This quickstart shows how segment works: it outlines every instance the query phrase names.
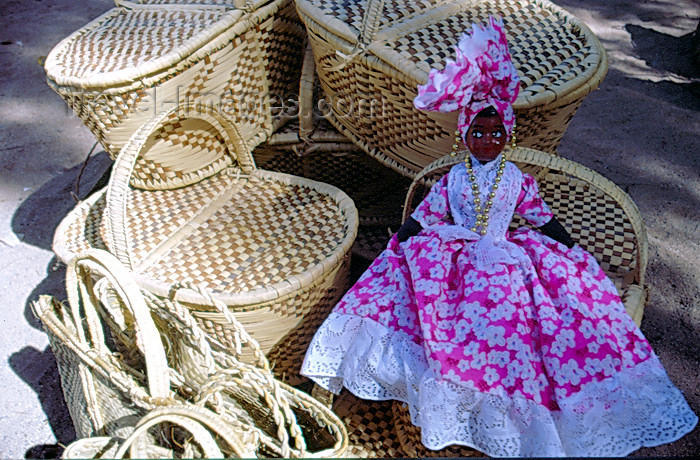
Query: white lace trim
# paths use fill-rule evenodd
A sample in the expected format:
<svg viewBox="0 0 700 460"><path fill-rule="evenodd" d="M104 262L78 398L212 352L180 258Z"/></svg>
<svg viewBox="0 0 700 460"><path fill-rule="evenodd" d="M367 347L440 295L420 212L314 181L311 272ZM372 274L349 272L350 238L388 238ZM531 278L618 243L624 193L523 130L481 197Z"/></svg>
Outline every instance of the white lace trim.
<svg viewBox="0 0 700 460"><path fill-rule="evenodd" d="M496 393L483 393L467 386L440 379L430 370L422 348L410 340L408 335L392 331L375 321L357 316L332 313L316 334L310 346L303 364L302 373L336 394L345 386L359 398L374 400L396 399L408 403L413 423L422 427L422 440L426 447L436 450L452 444L466 445L492 456L623 456L643 446L653 446L674 441L693 429L697 422L697 417L688 406L682 394L670 381L656 357L605 380L587 385L577 395L558 401L562 411L552 412L532 401Z"/></svg>

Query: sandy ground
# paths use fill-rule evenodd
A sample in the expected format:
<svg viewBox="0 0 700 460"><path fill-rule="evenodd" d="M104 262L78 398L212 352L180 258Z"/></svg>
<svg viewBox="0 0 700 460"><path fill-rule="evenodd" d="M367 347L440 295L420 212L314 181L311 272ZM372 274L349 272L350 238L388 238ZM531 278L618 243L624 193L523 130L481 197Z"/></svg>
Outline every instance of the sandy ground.
<svg viewBox="0 0 700 460"><path fill-rule="evenodd" d="M610 71L598 90L588 96L572 122L561 145L560 153L602 173L627 191L638 205L647 225L650 251L647 275L650 292L642 327L675 384L682 390L696 413L700 413L700 372L698 342L700 335L700 104L700 62L693 57L692 35L700 16L697 0L562 0L556 1L591 26L609 52ZM60 445L73 441L74 433L62 397L55 362L39 323L32 315L28 305L42 293L66 298L63 285L64 268L56 263L50 247L56 225L75 204L71 195L82 161L95 142L91 134L47 85L40 61L58 41L111 7L112 0L69 1L65 0L1 0L0 5L0 306L0 360L1 411L0 416L0 458L53 458L62 451ZM674 443L635 451L634 456L682 456L700 453L700 429ZM79 193L82 198L110 162L103 152L96 155L86 168Z"/></svg>

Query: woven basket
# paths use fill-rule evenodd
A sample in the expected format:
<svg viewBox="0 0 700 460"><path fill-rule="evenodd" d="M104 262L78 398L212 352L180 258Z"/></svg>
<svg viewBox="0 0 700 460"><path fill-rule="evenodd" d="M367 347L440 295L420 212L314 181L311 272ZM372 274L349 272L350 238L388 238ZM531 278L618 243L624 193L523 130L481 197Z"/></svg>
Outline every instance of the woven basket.
<svg viewBox="0 0 700 460"><path fill-rule="evenodd" d="M332 108L330 120L340 131L371 155L411 178L430 162L449 153L453 143L458 113L444 114L416 110L412 102L417 93L417 85L426 83L430 68L442 68L451 54L461 34L467 31L472 22L483 22L493 13L503 17L513 59L521 79L521 92L514 105L517 121L517 137L520 145L554 153L572 117L586 95L600 83L608 68L605 51L589 28L555 5L545 0L430 0L421 2L404 0L351 0L344 2L325 0L296 0L299 16L306 26L323 90Z"/></svg>
<svg viewBox="0 0 700 460"><path fill-rule="evenodd" d="M75 258L67 267L66 286L71 306L65 305L48 296L42 296L32 306L35 315L42 321L57 363L65 398L78 438L101 435L126 436L138 420L149 411L165 404L174 404L177 398L170 387L169 370L160 337L134 284L117 282L114 274L123 275L124 268L116 265L111 272L98 260L87 260ZM120 328L102 312L95 296L91 277L84 276L88 272L92 272L112 283L122 298L129 299L121 316L126 323L138 324L138 327Z"/></svg>
<svg viewBox="0 0 700 460"><path fill-rule="evenodd" d="M134 132L152 117L177 106L185 114L193 110L225 113L234 118L246 142L253 146L266 139L286 117L281 102L297 90L306 35L291 0L165 1L119 2L122 6L110 10L60 42L47 57L45 65L49 84L85 123L113 158Z"/></svg>
<svg viewBox="0 0 700 460"><path fill-rule="evenodd" d="M371 157L356 146L327 121L327 109L323 104L323 96L316 73L311 48L307 47L301 75L298 106L298 115L271 136L269 140L256 147L252 152L257 165L265 169L321 181L337 187L349 195L358 209L359 217L358 234L352 249L353 254L371 260L383 250L391 235L401 224L403 203L411 180L399 174Z"/></svg>
<svg viewBox="0 0 700 460"><path fill-rule="evenodd" d="M532 149L520 147L506 150L507 158L537 179L540 193L558 219L570 233L574 241L596 258L601 267L614 283L628 312L636 324L640 325L646 301L645 275L648 257L648 243L645 227L638 209L630 197L615 184L594 171L572 161ZM404 221L427 193L432 185L449 171L452 166L464 160L465 151L455 157L447 156L428 165L415 179L407 195L404 211ZM510 229L527 225L524 219L516 215Z"/></svg>
<svg viewBox="0 0 700 460"><path fill-rule="evenodd" d="M204 287L222 300L257 341L275 366L275 372L292 384L301 381L298 373L307 345L315 331L347 288L350 249L356 236L358 222L357 211L351 199L335 187L303 178L257 169L247 148L231 121L224 117L202 114L182 119L174 111L154 118L135 134L122 151L115 164L106 193L101 235L107 248L127 267L135 272L138 284L156 295L175 298L189 306L206 331L226 345L235 342L218 311L207 296L183 285ZM71 244L61 240L76 234L62 227L57 232L54 248L62 259L70 254ZM87 210L103 199L98 196L79 206L78 211L90 216ZM86 225L76 231L84 235L92 227Z"/></svg>
<svg viewBox="0 0 700 460"><path fill-rule="evenodd" d="M180 425L194 433L203 454L221 447L225 457L232 456L298 457L342 454L347 446L347 434L340 420L322 404L311 397L273 378L269 364L257 343L216 298L211 299L223 313L227 324L235 333L235 347L229 349L204 332L186 307L174 300L161 299L147 291L140 291L129 273L115 257L105 251L92 249L78 256L68 264L67 278L70 312L45 296L34 308L47 327L57 359L67 402L79 436L101 434L126 440L115 455L120 457L134 440L133 457L144 457L156 447L162 453L162 447L176 447L178 442L169 442L173 434L145 433L164 413L176 416ZM223 437L224 445L212 445L203 429L182 417L201 421ZM82 312L88 333L63 331L82 322L74 320ZM253 365L240 362L243 347L247 347L256 361ZM145 375L149 377L149 394L144 389ZM62 353L66 347L79 352L72 355ZM100 378L108 382L111 393L102 391L105 386ZM218 413L217 417L204 410L205 405ZM81 392L68 391L78 386ZM88 447L94 445L93 441L85 441ZM163 405L165 410L153 411ZM236 433L235 438L225 434Z"/></svg>

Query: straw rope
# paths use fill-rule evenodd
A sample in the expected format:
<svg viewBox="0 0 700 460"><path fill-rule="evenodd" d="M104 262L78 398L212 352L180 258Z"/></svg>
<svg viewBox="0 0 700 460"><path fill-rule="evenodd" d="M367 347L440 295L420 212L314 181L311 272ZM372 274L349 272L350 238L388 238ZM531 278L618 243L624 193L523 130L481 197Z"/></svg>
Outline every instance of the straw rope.
<svg viewBox="0 0 700 460"><path fill-rule="evenodd" d="M540 192L556 216L569 231L578 244L595 256L605 272L615 283L628 311L635 321L640 324L646 299L645 288L645 275L648 258L648 243L645 226L638 208L631 198L615 184L594 171L570 160L532 149L519 147L506 150L507 158L525 171L534 175L538 180ZM433 162L416 176L407 194L404 209L404 220L409 216L427 192L430 186L447 173L450 168L464 159L466 152L462 152L455 157L447 156ZM521 226L527 224L519 218L511 226Z"/></svg>
<svg viewBox="0 0 700 460"><path fill-rule="evenodd" d="M154 313L164 320L169 334L174 334L171 339L182 348L174 354L185 360L171 358L174 365L178 366L186 380L197 385L192 401L198 405L212 404L214 410L236 425L259 427L256 431L266 451L285 457L298 457L307 455L305 438L315 439L319 436L313 430L323 428L328 429L333 438L333 447L327 452L335 454L344 449L345 432L337 419L318 402L301 396L291 388L274 379L265 358L261 357L264 367L244 363L238 360L243 355L234 353L201 329L187 308L176 301L157 297L147 291L143 291L147 303ZM260 350L259 345L251 338L234 318L230 317L248 346ZM297 413L304 416L306 429L302 430L297 420ZM290 450L288 444L291 434L296 450ZM203 367L195 356L199 356L206 363ZM274 434L274 438L267 437L266 433Z"/></svg>

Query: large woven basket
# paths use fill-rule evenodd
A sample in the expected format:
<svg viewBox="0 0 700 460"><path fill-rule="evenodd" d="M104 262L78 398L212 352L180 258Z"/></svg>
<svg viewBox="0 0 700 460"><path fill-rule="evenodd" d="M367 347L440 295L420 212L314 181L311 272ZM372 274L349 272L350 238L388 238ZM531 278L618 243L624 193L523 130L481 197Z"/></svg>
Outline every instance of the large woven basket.
<svg viewBox="0 0 700 460"><path fill-rule="evenodd" d="M177 106L185 113L194 110L226 113L236 121L246 142L253 146L267 138L286 118L281 101L296 93L306 37L291 0L180 1L170 0L149 0L140 3L123 2L61 41L47 57L45 65L49 84L85 123L113 158L134 132L154 115Z"/></svg>
<svg viewBox="0 0 700 460"><path fill-rule="evenodd" d="M614 283L627 311L638 326L641 322L646 300L645 274L648 256L648 243L645 227L637 206L629 196L615 184L598 173L575 162L548 153L527 148L506 149L507 158L537 179L540 193L557 218L567 229L575 242L594 256L602 268ZM452 166L464 160L465 151L455 157L447 156L430 164L415 178L407 195L404 210L404 221L425 196L432 185L449 171ZM527 225L524 219L516 215L511 228Z"/></svg>
<svg viewBox="0 0 700 460"><path fill-rule="evenodd" d="M203 114L183 119L172 112L155 118L136 133L117 158L108 187L77 206L57 229L54 241L54 251L64 262L85 247L107 248L126 266L136 272L137 281L146 290L163 297L173 297L189 306L205 330L224 344L233 344L235 340L210 298L196 290L204 288L222 300L257 341L275 366L275 371L291 383L299 382L298 371L309 341L318 327L347 288L350 250L356 235L358 222L357 211L351 199L335 187L299 177L257 169L248 150L229 119Z"/></svg>
<svg viewBox="0 0 700 460"><path fill-rule="evenodd" d="M352 249L354 255L373 260L385 246L390 237L392 231L396 231L401 224L403 203L411 180L374 159L356 146L325 119L326 112L322 103L323 97L318 80L315 74L313 56L309 47L305 56L299 92L299 115L273 134L270 138L252 151L257 166L265 169L294 175L331 184L346 192L356 205L359 215L358 234Z"/></svg>
<svg viewBox="0 0 700 460"><path fill-rule="evenodd" d="M461 35L475 22L485 22L493 13L503 17L513 59L521 79L521 92L514 105L517 122L517 137L521 145L554 153L572 117L586 95L600 83L608 68L605 51L590 29L560 8L546 0L430 0L421 2L410 0L350 0L343 2L328 0L296 0L299 16L306 26L324 92L332 109L330 120L342 132L371 155L411 178L430 162L448 153L453 144L457 113L443 114L419 111L412 105L419 84L425 84L430 68L443 68Z"/></svg>

